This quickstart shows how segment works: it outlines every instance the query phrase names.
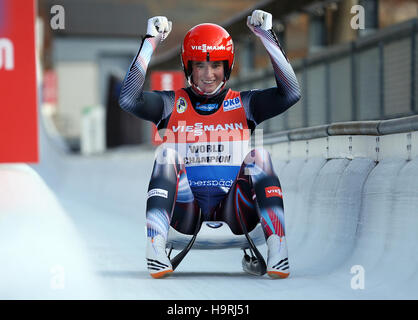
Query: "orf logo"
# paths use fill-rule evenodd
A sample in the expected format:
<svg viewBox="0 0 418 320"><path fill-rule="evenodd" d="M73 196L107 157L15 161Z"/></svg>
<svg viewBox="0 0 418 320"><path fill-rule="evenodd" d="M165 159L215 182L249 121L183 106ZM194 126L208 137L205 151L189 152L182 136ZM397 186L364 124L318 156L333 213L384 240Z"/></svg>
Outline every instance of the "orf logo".
<svg viewBox="0 0 418 320"><path fill-rule="evenodd" d="M273 197L278 197L282 198L282 191L279 187L273 186L265 188L266 197L268 198Z"/></svg>
<svg viewBox="0 0 418 320"><path fill-rule="evenodd" d="M0 38L0 70L4 68L6 70L13 70L14 68L14 47L12 41L6 38Z"/></svg>

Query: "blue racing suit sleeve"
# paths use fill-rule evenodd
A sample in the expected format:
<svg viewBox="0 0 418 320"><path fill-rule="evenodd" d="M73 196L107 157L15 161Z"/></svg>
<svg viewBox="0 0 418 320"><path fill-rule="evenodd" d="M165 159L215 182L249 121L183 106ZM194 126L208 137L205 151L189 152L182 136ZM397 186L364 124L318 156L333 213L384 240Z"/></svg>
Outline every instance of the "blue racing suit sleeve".
<svg viewBox="0 0 418 320"><path fill-rule="evenodd" d="M174 96L174 91L150 91L144 92L143 89L147 69L153 53L161 39L160 35L154 37L146 36L143 40L137 54L132 63L123 82L119 99L119 103L122 109L136 116L145 120L151 121L156 125L172 111Z"/></svg>
<svg viewBox="0 0 418 320"><path fill-rule="evenodd" d="M272 30L264 30L260 28L249 25L250 28L256 36L260 38L270 57L275 76L277 87L261 90L254 90L241 92L243 103L246 108L248 119L254 121L256 125L264 121L284 112L298 101L301 96L299 85L295 74L291 65L279 43L278 39Z"/></svg>

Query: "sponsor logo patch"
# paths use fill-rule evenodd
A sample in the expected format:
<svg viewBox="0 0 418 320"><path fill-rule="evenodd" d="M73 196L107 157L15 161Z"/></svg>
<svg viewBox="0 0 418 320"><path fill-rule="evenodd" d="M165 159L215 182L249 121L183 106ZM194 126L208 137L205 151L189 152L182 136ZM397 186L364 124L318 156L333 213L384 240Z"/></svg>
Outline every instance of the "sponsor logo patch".
<svg viewBox="0 0 418 320"><path fill-rule="evenodd" d="M266 197L268 198L273 197L278 197L282 198L282 192L281 188L274 186L270 187L265 188Z"/></svg>
<svg viewBox="0 0 418 320"><path fill-rule="evenodd" d="M227 180L222 179L218 180L199 180L197 181L189 180L189 183L190 187L226 187L228 188L232 186L233 182L233 180Z"/></svg>
<svg viewBox="0 0 418 320"><path fill-rule="evenodd" d="M184 113L187 108L187 104L186 100L182 97L181 97L177 100L176 104L176 108L178 113Z"/></svg>
<svg viewBox="0 0 418 320"><path fill-rule="evenodd" d="M192 50L195 50L204 52L211 51L224 50L227 48L223 45L217 46L209 46L206 44L201 44L203 45L195 46L191 46Z"/></svg>
<svg viewBox="0 0 418 320"><path fill-rule="evenodd" d="M237 98L225 100L223 103L224 112L225 111L229 111L240 108L241 106L240 100L239 97L235 97Z"/></svg>
<svg viewBox="0 0 418 320"><path fill-rule="evenodd" d="M240 130L244 130L243 124L241 122L239 123L225 123L224 125L220 124L208 124L203 125L203 123L196 123L193 125L184 125L172 126L172 129L171 129L173 133L180 132L194 132L195 137L196 136L201 136L204 132L217 131Z"/></svg>
<svg viewBox="0 0 418 320"><path fill-rule="evenodd" d="M219 104L200 104L198 101L196 104L196 109L203 111L212 111L216 109L217 109L218 105Z"/></svg>
<svg viewBox="0 0 418 320"><path fill-rule="evenodd" d="M153 189L149 191L148 190L147 199L154 196L160 196L158 197L168 198L168 191L163 189L155 188L157 189Z"/></svg>
<svg viewBox="0 0 418 320"><path fill-rule="evenodd" d="M215 229L220 227L224 224L221 222L206 222L206 225L211 228Z"/></svg>

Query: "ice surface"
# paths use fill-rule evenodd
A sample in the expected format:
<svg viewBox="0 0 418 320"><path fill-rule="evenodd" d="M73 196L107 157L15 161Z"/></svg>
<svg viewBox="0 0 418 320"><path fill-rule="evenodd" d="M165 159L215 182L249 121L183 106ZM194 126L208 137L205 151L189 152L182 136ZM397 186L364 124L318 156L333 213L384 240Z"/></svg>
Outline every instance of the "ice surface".
<svg viewBox="0 0 418 320"><path fill-rule="evenodd" d="M41 150L41 164L31 166L42 178L25 165L0 166L0 195L1 279L0 298L41 298L176 299L418 299L418 158L408 162L400 159L385 160L377 164L368 159L315 159L305 160L295 159L287 163L276 164L284 192L286 225L291 273L289 279L279 280L248 275L241 270L242 252L238 249L212 250L192 250L171 277L160 280L152 279L147 272L145 260L145 209L146 193L153 163L153 150L135 147L120 148L98 156L85 157L70 155L58 147L41 126L40 132ZM65 268L65 284L63 288L50 289L55 273L51 268L57 265ZM364 288L356 289L355 282L359 273L351 273L352 266L360 266L364 272ZM262 245L261 251L264 255L267 249Z"/></svg>

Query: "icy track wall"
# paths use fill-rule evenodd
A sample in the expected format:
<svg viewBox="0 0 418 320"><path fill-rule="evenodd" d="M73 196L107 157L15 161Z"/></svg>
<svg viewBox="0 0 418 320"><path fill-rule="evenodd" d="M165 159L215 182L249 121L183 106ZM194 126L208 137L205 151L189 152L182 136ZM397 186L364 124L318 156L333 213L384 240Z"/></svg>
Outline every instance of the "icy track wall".
<svg viewBox="0 0 418 320"><path fill-rule="evenodd" d="M57 200L53 192L33 169L25 164L0 164L0 261L1 267L0 284L0 299L88 299L101 297L101 290L98 285L88 260L84 244L80 241L78 233L72 222Z"/></svg>
<svg viewBox="0 0 418 320"><path fill-rule="evenodd" d="M59 175L58 172L65 172L65 149L64 145L57 136L47 136L44 124L39 113L40 151L41 161L38 165L16 164L0 164L0 299L99 299L104 297L101 287L90 262L85 244L71 218L57 198L57 189L60 184L60 179L65 179L64 174ZM47 176L49 185L45 182Z"/></svg>
<svg viewBox="0 0 418 320"><path fill-rule="evenodd" d="M270 284L272 290L282 290L290 287L298 290L291 297L331 298L335 295L360 298L418 299L418 233L418 116L378 122L343 123L279 133L264 137L265 148L271 152L284 192L286 227L292 275L287 282ZM143 223L143 210L146 199L145 187L138 187L138 181L147 181L152 168L153 151L124 150L86 158L67 154L57 146L58 142L46 134L44 123L40 121L41 164L30 166L22 165L0 165L0 197L1 227L0 258L2 274L0 278L0 297L4 299L85 298L103 296L101 284L95 272L90 272L91 259L73 221L86 223L90 218L81 219L77 210L63 210L59 201L63 199L72 204L88 204L87 208L111 211L118 215L138 215L138 227ZM352 270L358 272L364 270L364 290L352 290L349 286L353 278ZM60 266L65 266L65 278L59 277ZM312 287L318 289L312 297ZM124 192L116 191L124 185ZM66 289L60 290L63 281Z"/></svg>
<svg viewBox="0 0 418 320"><path fill-rule="evenodd" d="M343 123L294 130L264 137L265 148L270 151L283 188L287 237L289 249L289 260L301 275L328 275L349 284L354 275L362 273L365 281L357 285L366 287L368 294L387 292L387 297L418 298L418 116L392 120Z"/></svg>

